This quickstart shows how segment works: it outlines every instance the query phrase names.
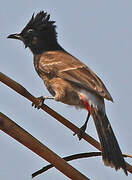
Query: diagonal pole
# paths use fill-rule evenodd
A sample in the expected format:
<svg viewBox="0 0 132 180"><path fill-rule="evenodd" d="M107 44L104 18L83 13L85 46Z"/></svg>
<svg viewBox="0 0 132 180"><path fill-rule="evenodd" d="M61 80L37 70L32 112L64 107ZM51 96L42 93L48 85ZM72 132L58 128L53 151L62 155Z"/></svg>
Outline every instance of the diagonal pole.
<svg viewBox="0 0 132 180"><path fill-rule="evenodd" d="M22 144L31 150L44 159L49 162L57 169L61 172L68 177L73 180L89 180L89 179L77 170L70 165L63 159L56 154L43 144L27 132L6 116L0 112L0 129L10 136L15 139Z"/></svg>

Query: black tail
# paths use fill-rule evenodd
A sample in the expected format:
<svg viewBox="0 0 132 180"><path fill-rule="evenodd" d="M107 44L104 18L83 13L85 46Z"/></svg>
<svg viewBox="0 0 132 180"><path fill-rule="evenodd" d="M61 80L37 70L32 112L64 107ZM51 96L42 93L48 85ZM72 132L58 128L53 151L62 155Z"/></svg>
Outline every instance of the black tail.
<svg viewBox="0 0 132 180"><path fill-rule="evenodd" d="M101 111L96 109L97 108L92 108L92 116L94 120L95 125L97 130L98 135L100 140L102 152L102 157L105 165L108 166L114 167L117 170L121 168L123 169L126 175L129 175L127 174L126 165L123 156L115 136L108 119L106 115L107 114L102 113Z"/></svg>

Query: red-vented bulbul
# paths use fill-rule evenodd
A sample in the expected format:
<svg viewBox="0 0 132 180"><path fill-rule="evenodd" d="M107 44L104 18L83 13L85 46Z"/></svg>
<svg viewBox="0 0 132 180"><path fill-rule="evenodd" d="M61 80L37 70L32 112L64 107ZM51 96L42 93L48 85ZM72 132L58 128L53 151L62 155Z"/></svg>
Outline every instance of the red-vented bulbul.
<svg viewBox="0 0 132 180"><path fill-rule="evenodd" d="M34 56L34 65L36 70L38 74L42 79L45 85L53 97L47 97L43 96L40 98L38 98L38 102L35 106L39 107L45 98L53 99L64 103L70 105L77 107L86 109L88 112L88 116L86 122L80 130L79 138L81 139L82 135L85 130L88 119L90 115L92 116L95 124L100 141L101 145L102 153L104 164L113 167L117 170L121 167L123 169L126 175L127 175L126 165L119 146L110 124L106 114L104 100L105 99L112 101L112 97L99 77L84 64L76 58L67 52L58 44L57 40L56 27L54 24L55 22L50 20L50 15L42 11L35 16L33 15L31 19L23 30L18 34L12 34L7 37L20 40L25 44L25 47L29 47L32 52Z"/></svg>

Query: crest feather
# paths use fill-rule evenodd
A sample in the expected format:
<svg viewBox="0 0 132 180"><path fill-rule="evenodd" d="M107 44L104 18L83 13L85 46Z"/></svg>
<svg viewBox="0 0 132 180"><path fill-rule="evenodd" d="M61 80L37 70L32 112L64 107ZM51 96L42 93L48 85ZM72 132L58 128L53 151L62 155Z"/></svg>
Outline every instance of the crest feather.
<svg viewBox="0 0 132 180"><path fill-rule="evenodd" d="M26 26L23 30L24 31L28 30L26 29L42 30L49 28L55 28L56 26L54 25L55 21L50 21L50 14L47 14L47 12L41 11L35 16L34 17L34 12L32 16L32 17Z"/></svg>

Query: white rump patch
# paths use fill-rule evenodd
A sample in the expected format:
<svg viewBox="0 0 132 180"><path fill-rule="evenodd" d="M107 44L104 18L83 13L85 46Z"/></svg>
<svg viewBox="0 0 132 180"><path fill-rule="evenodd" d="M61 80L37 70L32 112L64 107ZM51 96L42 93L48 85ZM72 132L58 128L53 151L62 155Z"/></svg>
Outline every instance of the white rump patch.
<svg viewBox="0 0 132 180"><path fill-rule="evenodd" d="M99 96L89 91L87 91L83 89L80 90L80 95L84 97L88 102L89 105L94 107L98 109L98 106L105 114L105 106L103 98L102 98Z"/></svg>

